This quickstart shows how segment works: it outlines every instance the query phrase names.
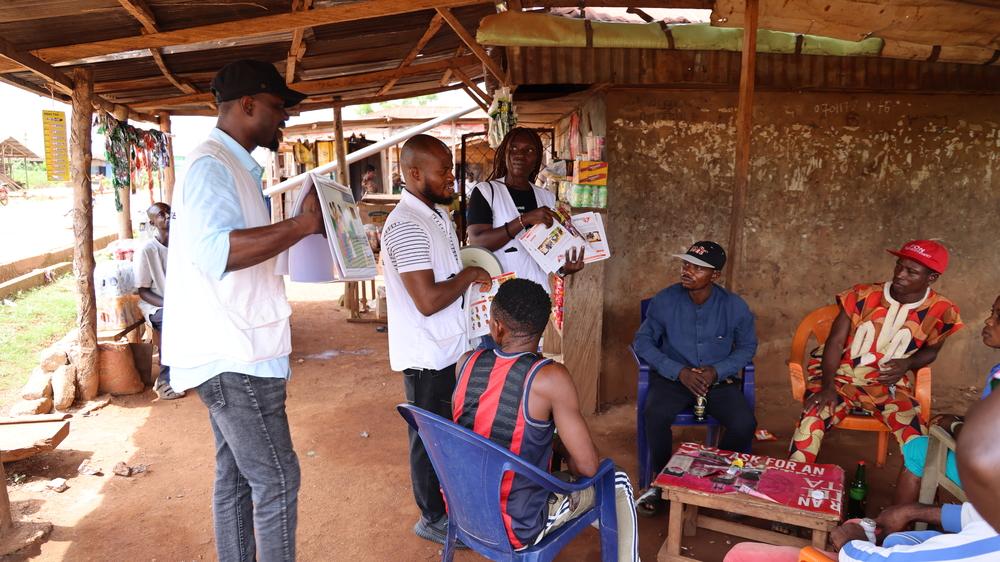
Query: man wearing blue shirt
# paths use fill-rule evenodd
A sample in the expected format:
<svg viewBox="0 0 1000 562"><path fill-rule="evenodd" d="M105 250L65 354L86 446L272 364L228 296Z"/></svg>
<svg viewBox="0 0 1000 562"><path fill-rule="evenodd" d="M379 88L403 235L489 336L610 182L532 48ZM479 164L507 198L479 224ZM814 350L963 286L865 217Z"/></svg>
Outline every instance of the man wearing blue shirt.
<svg viewBox="0 0 1000 562"><path fill-rule="evenodd" d="M646 318L633 339L635 351L652 369L644 415L652 465L659 472L668 461L672 452L671 426L678 414L694 405L697 397L707 396L706 413L718 420L725 430L719 444L720 449L749 452L756 424L753 409L745 400L740 383L741 369L753 359L757 344L753 315L743 299L715 284L727 259L722 246L710 241L700 241L691 246L686 253L674 256L682 260L681 280L656 294L649 305ZM636 512L651 517L664 507L657 488L653 487L640 496Z"/></svg>
<svg viewBox="0 0 1000 562"><path fill-rule="evenodd" d="M171 236L164 300L162 361L172 367L171 384L175 390L195 389L208 410L215 441L216 461L213 509L217 555L221 562L251 560L294 561L300 469L290 436L285 403L291 345L289 319L290 311L276 257L305 236L325 230L316 193L308 195L299 216L273 224L261 190L262 167L249 155L259 145L276 151L288 109L306 96L289 89L272 64L244 59L225 66L213 79L212 87L220 113L215 130L188 158L193 162L180 191L174 194Z"/></svg>

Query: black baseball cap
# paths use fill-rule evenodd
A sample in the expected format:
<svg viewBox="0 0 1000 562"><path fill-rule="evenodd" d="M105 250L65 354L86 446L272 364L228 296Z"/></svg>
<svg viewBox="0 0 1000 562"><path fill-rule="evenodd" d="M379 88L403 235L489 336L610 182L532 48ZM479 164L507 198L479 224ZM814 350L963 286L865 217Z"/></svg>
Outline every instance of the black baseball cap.
<svg viewBox="0 0 1000 562"><path fill-rule="evenodd" d="M289 88L273 64L262 61L246 59L226 64L214 77L211 84L211 89L215 97L216 102L223 102L260 93L269 93L279 96L285 101L285 108L295 106L308 96L307 95Z"/></svg>
<svg viewBox="0 0 1000 562"><path fill-rule="evenodd" d="M692 264L717 270L721 270L724 266L726 262L726 254L723 248L717 243L710 241L700 241L695 243L683 254L674 254L673 257L679 258Z"/></svg>

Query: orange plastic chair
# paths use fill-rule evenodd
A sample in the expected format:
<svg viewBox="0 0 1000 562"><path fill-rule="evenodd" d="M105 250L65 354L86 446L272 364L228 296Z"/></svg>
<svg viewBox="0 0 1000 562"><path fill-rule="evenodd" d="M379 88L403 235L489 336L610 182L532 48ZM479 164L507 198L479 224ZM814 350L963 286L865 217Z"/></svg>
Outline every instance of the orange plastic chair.
<svg viewBox="0 0 1000 562"><path fill-rule="evenodd" d="M826 553L811 546L806 546L799 551L798 562L828 562L835 561L835 558L830 558Z"/></svg>
<svg viewBox="0 0 1000 562"><path fill-rule="evenodd" d="M824 343L829 335L834 320L840 311L838 305L829 305L814 310L803 319L796 330L792 343L788 364L793 397L799 402L803 402L806 386L806 345L812 335L818 343ZM876 467L883 467L887 458L888 442L890 432L887 426L872 416L850 414L836 426L843 429L877 432ZM916 399L920 406L920 418L925 425L930 418L931 404L931 389L932 375L929 366L917 370L914 387Z"/></svg>

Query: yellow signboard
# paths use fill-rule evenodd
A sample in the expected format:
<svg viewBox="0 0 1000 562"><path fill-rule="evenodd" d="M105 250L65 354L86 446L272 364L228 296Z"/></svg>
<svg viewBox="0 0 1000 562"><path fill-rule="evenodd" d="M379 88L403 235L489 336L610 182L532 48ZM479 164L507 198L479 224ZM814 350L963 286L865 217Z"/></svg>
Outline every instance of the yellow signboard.
<svg viewBox="0 0 1000 562"><path fill-rule="evenodd" d="M45 150L45 159L48 182L68 182L70 178L70 170L65 111L57 111L43 110L42 115Z"/></svg>
<svg viewBox="0 0 1000 562"><path fill-rule="evenodd" d="M333 149L334 143L331 141L316 141L317 155L317 165L322 165L332 161L335 157L333 153Z"/></svg>

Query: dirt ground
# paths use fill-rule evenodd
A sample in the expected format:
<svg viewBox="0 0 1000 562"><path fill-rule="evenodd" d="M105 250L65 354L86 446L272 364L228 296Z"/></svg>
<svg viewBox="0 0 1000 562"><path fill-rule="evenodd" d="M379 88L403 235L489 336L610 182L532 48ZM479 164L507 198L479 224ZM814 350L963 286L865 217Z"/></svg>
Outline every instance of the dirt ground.
<svg viewBox="0 0 1000 562"><path fill-rule="evenodd" d="M398 562L440 559L440 547L414 536L411 529L418 516L409 485L405 425L393 407L404 399L400 375L389 371L385 333L376 333L374 324L349 324L333 298L333 285L290 285L289 294L294 306L292 372L287 409L302 469L297 550L301 560ZM194 394L172 402L157 402L149 389L143 394L113 399L111 404L87 417L73 416L70 435L57 450L4 466L8 477L22 473L28 480L9 489L15 518L50 521L55 526L49 540L27 555L29 560L106 561L215 560L210 503L214 463L212 437L205 408ZM634 403L614 406L588 420L598 448L634 476L636 472ZM760 424L778 435L780 441L755 444L755 452L782 457L796 413L786 383L758 386L758 416ZM849 467L861 457L873 463L875 436L835 430L826 441L820 461ZM870 470L870 514L886 504L899 466L898 449L892 444L888 466ZM705 561L720 560L735 538L701 529L697 537L685 539L686 555ZM653 562L666 532L666 515L640 521L641 557ZM558 559L568 561L599 561L598 532L588 528ZM112 475L112 467L118 462L149 465L149 471L129 478ZM45 480L66 477L70 489L60 494L43 488ZM76 469L84 459L103 469L104 476L79 475ZM675 442L704 439L702 430L678 430ZM961 396L935 396L937 404L957 403ZM455 558L460 561L479 560L478 555L463 551Z"/></svg>

